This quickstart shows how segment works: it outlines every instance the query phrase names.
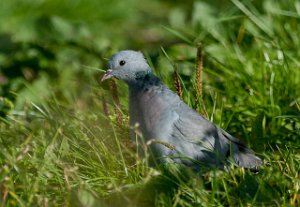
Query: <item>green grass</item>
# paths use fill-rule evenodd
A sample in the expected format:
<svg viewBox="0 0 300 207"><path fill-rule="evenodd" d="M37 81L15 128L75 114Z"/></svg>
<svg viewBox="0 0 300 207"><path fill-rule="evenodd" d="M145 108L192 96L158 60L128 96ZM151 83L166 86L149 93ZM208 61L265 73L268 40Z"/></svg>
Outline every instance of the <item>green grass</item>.
<svg viewBox="0 0 300 207"><path fill-rule="evenodd" d="M300 3L296 1L219 1L215 4L202 1L191 1L187 4L154 1L148 5L153 14L145 6L132 1L131 14L115 15L127 9L125 4L103 8L108 13L97 12L97 1L90 0L87 4L79 2L72 12L65 12L65 4L60 5L55 1L35 2L30 6L24 1L16 11L17 4L13 1L0 9L3 22L6 18L11 23L0 26L0 44L10 36L10 41L0 49L0 206L187 206L296 206L300 204L300 61L300 23ZM149 167L146 158L137 157L136 148L129 140L127 88L124 83L117 82L117 92L111 81L99 84L99 79L102 73L94 68L105 69L106 59L120 48L142 49L158 76L175 91L173 75L175 67L180 77L184 101L230 133L244 140L265 162L258 174L231 166L227 172L213 169L197 174L179 166ZM197 97L196 86L196 44L202 43L204 63L203 74L203 97ZM160 13L158 8L165 8L167 13ZM120 30L114 29L123 21L124 25L120 26ZM51 27L47 28L45 22L50 22ZM35 15L28 15L27 10Z"/></svg>

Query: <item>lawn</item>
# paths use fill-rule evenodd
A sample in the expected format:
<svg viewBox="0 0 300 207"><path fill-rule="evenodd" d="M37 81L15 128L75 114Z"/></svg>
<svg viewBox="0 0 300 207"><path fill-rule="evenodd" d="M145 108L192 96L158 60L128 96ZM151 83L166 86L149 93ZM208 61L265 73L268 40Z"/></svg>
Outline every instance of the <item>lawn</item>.
<svg viewBox="0 0 300 207"><path fill-rule="evenodd" d="M196 1L147 1L87 0L69 1L47 0L41 1L5 0L0 2L0 207L21 206L131 206L288 206L300 206L300 19L300 1L294 0L280 1L236 0ZM157 76L174 91L181 94L183 100L204 116L233 135L241 139L263 159L263 165L258 174L232 165L227 171L211 169L195 174L189 169L171 165L154 168L149 166L146 158L138 156L136 148L129 140L128 90L125 84L118 80L100 81L111 54L123 49L141 50Z"/></svg>

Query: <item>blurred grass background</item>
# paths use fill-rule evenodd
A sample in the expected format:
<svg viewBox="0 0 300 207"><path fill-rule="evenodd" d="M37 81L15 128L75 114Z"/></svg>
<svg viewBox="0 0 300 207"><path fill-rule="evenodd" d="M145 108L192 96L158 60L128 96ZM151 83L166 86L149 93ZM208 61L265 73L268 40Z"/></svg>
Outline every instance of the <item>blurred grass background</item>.
<svg viewBox="0 0 300 207"><path fill-rule="evenodd" d="M0 168L0 206L195 206L297 206L300 202L300 132L300 89L300 0L279 1L237 0L202 1L198 0L178 1L161 1L71 0L2 0L0 4ZM172 169L159 170L148 167L146 159L136 157L135 148L130 145L128 132L127 89L124 83L111 81L100 84L99 80L106 67L107 59L115 52L123 49L142 50L159 77L175 91L173 72L177 71L182 89L182 98L191 106L232 134L242 139L261 156L266 164L257 175L242 169L231 168L229 172L211 171L203 175L193 175L189 172ZM200 43L203 56L203 94L199 98L196 73L197 48Z"/></svg>

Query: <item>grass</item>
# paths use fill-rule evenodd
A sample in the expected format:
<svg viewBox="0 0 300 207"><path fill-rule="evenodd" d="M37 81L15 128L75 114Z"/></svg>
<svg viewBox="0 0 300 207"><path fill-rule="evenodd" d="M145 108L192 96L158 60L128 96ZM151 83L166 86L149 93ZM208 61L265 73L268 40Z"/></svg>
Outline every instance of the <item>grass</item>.
<svg viewBox="0 0 300 207"><path fill-rule="evenodd" d="M189 8L179 4L162 4L169 12L169 24L159 28L154 36L164 34L173 41L160 39L162 48L144 45L136 47L143 50L158 76L171 88L181 94L184 101L230 133L244 140L265 162L258 174L231 166L227 172L213 169L197 174L179 166L148 167L147 159L137 156L136 149L129 140L127 87L122 83L107 82L99 85L100 72L92 68L103 68L107 60L99 59L99 55L106 58L116 49L107 47L111 42L92 38L87 41L85 35L72 38L67 35L57 41L67 24L77 31L78 25L55 18L54 24L62 25L60 34L52 33L51 39L39 39L29 43L11 42L18 53L0 53L1 69L0 78L1 87L0 110L7 115L1 117L0 130L0 206L166 206L297 206L300 202L300 94L299 29L299 3L295 1L233 1L229 2L209 3L192 0ZM109 27L108 16L103 23L118 41L117 45L139 45L138 41L131 40L125 43L133 34L129 31L122 41L120 34ZM134 28L139 28L139 22L124 14L112 21L116 26L121 18ZM11 78L7 72L19 67L26 78ZM201 41L201 79L196 68L198 46ZM146 22L153 25L162 18L159 13L154 13ZM134 10L132 14L150 15L141 4L139 10ZM28 38L28 33L15 35L17 41ZM116 10L109 13L111 18L125 6L120 4ZM10 20L15 27L18 23L11 16ZM93 22L93 28L89 31L92 35L97 25ZM94 20L91 16L86 16L87 22ZM22 28L10 29L12 34ZM20 8L17 20L23 15ZM90 41L99 42L96 48ZM39 29L35 28L34 33L39 34ZM30 61L39 63L26 65ZM95 2L88 4L92 9ZM40 9L47 8L40 3ZM7 77L8 83L1 83ZM148 6L157 7L159 3ZM59 15L60 9L53 14ZM185 16L185 23L180 23Z"/></svg>

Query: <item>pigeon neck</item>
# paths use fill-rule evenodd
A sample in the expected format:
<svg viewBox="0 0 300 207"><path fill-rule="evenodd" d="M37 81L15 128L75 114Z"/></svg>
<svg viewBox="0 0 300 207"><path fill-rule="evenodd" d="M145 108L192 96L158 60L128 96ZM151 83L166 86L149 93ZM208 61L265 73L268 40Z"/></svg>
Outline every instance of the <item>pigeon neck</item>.
<svg viewBox="0 0 300 207"><path fill-rule="evenodd" d="M135 80L138 81L146 79L151 75L153 75L151 71L149 70L145 70L147 71L140 71L135 73Z"/></svg>
<svg viewBox="0 0 300 207"><path fill-rule="evenodd" d="M134 89L142 89L149 86L154 85L159 85L160 81L158 77L155 76L152 72L153 71L140 71L135 74L135 79L129 82L128 81L129 88Z"/></svg>

